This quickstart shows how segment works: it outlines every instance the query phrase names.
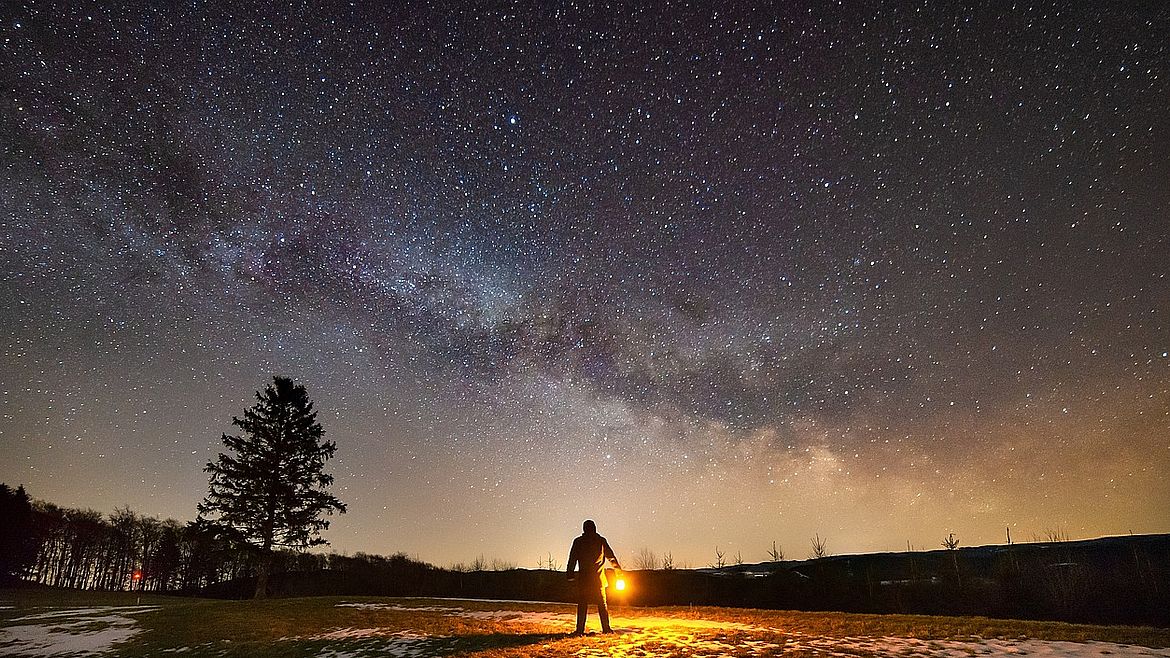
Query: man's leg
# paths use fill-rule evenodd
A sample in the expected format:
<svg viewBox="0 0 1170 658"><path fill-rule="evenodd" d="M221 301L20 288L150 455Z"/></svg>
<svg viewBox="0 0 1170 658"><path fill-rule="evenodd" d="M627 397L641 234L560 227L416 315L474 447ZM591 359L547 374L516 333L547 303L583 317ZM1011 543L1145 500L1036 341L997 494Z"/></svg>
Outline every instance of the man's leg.
<svg viewBox="0 0 1170 658"><path fill-rule="evenodd" d="M607 603L605 589L603 588L600 592L600 598L598 602L598 612L601 622L602 632L607 633L612 632L607 606Z"/></svg>
<svg viewBox="0 0 1170 658"><path fill-rule="evenodd" d="M588 603L585 598L579 596L577 607L577 616L575 633L579 634L583 634L585 630L586 620L588 609Z"/></svg>

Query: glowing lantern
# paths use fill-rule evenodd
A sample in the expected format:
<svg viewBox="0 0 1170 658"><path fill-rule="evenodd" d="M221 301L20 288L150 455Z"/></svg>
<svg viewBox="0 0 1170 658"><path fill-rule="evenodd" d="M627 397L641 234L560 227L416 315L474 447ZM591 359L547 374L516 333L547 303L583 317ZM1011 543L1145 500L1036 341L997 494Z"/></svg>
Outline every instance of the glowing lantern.
<svg viewBox="0 0 1170 658"><path fill-rule="evenodd" d="M604 580L607 587L610 588L611 593L615 592L623 592L628 588L622 571L619 567L618 569L605 569Z"/></svg>
<svg viewBox="0 0 1170 658"><path fill-rule="evenodd" d="M132 580L137 582L142 580L142 570L135 569L132 573Z"/></svg>
<svg viewBox="0 0 1170 658"><path fill-rule="evenodd" d="M616 591L624 591L626 588L626 582L622 571L619 567L619 569L608 570L608 580Z"/></svg>

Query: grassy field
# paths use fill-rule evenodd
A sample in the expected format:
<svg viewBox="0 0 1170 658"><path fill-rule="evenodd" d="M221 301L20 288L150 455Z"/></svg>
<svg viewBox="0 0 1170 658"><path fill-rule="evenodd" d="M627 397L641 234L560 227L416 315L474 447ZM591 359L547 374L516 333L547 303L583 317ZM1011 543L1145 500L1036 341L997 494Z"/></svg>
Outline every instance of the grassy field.
<svg viewBox="0 0 1170 658"><path fill-rule="evenodd" d="M130 656L319 656L323 658L458 656L506 657L515 656L631 656L970 656L975 655L1170 656L1170 629L1095 626L969 618L811 613L715 608L629 608L616 605L612 611L615 634L571 637L575 609L569 605L457 600L332 597L254 601L230 601L47 590L0 590L0 656L96 655ZM590 630L598 630L596 614L590 617Z"/></svg>

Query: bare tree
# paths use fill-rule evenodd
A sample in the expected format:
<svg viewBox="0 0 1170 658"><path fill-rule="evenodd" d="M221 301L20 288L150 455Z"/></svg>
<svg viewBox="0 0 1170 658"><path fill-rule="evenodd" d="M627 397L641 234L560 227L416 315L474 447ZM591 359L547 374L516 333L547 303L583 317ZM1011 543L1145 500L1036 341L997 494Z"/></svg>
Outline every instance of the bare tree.
<svg viewBox="0 0 1170 658"><path fill-rule="evenodd" d="M944 538L942 544L947 550L951 552L953 565L955 572L957 585L961 588L962 584L961 576L957 559L958 555L957 549L959 545L959 540L955 537L953 533L949 533L948 537Z"/></svg>
<svg viewBox="0 0 1170 658"><path fill-rule="evenodd" d="M657 557L653 551L643 546L634 557L633 562L634 568L638 570L653 570L657 568L659 563Z"/></svg>
<svg viewBox="0 0 1170 658"><path fill-rule="evenodd" d="M742 556L742 552L738 550L734 559L734 564L737 566L743 565L744 563Z"/></svg>
<svg viewBox="0 0 1170 658"><path fill-rule="evenodd" d="M715 551L716 556L716 560L714 564L709 565L715 568L722 568L726 566L725 553L716 546Z"/></svg>
<svg viewBox="0 0 1170 658"><path fill-rule="evenodd" d="M812 544L812 551L810 554L810 558L817 559L823 558L830 555L827 549L827 539L820 538L818 533L814 538L810 540Z"/></svg>
<svg viewBox="0 0 1170 658"><path fill-rule="evenodd" d="M1070 540L1070 537L1066 529L1060 528L1055 529L1047 529L1045 536L1047 541L1051 543L1066 542Z"/></svg>
<svg viewBox="0 0 1170 658"><path fill-rule="evenodd" d="M675 568L672 553L666 551L663 555L661 562L663 570L674 570Z"/></svg>
<svg viewBox="0 0 1170 658"><path fill-rule="evenodd" d="M513 562L498 558L492 558L490 565L492 571L507 571L516 569L517 565Z"/></svg>
<svg viewBox="0 0 1170 658"><path fill-rule="evenodd" d="M782 547L778 547L774 540L768 553L771 562L778 562L784 560L784 555Z"/></svg>

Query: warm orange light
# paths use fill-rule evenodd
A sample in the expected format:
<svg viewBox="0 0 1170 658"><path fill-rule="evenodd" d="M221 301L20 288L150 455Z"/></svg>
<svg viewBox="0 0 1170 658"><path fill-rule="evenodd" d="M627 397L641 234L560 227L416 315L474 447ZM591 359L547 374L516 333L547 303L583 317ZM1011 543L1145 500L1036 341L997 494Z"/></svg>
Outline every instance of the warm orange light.
<svg viewBox="0 0 1170 658"><path fill-rule="evenodd" d="M132 574L132 580L137 581L141 580L142 578L142 572L139 570L134 570Z"/></svg>
<svg viewBox="0 0 1170 658"><path fill-rule="evenodd" d="M625 579L618 579L615 584L616 589L620 591L625 589L626 584L624 580Z"/></svg>

